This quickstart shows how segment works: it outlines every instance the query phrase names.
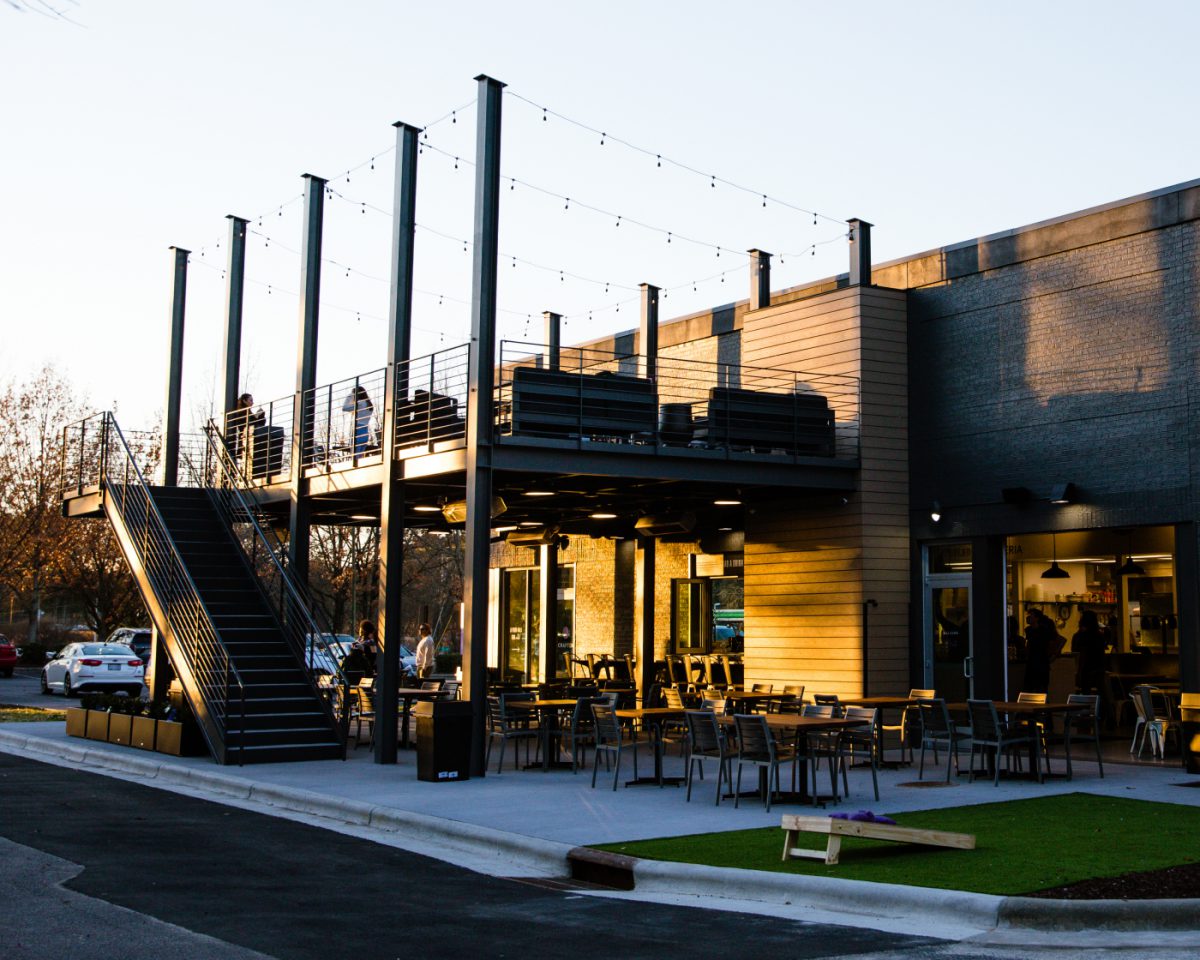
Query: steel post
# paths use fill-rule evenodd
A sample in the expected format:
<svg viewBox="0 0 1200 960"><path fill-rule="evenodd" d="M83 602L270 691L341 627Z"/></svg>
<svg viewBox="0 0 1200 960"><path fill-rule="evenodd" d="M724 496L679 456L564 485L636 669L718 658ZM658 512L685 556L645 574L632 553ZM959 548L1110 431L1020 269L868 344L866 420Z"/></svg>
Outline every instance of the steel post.
<svg viewBox="0 0 1200 960"><path fill-rule="evenodd" d="M171 323L168 352L168 369L162 431L162 455L160 477L163 486L173 486L177 485L178 467L181 395L188 250L172 246L173 255L173 277L171 307Z"/></svg>
<svg viewBox="0 0 1200 960"><path fill-rule="evenodd" d="M656 564L656 538L649 537L642 540L637 555L636 581L640 589L640 603L638 607L636 627L639 640L639 686L644 706L649 707L655 705L646 701L655 678L655 602Z"/></svg>
<svg viewBox="0 0 1200 960"><path fill-rule="evenodd" d="M290 496L288 557L291 572L307 595L311 506L305 493L303 475L305 434L311 427L310 397L315 385L317 354L323 220L323 205L326 183L325 179L305 173L304 218L301 246L301 265L297 357L292 432L292 460Z"/></svg>
<svg viewBox="0 0 1200 960"><path fill-rule="evenodd" d="M539 553L540 581L539 586L540 617L539 622L540 675L538 679L547 682L554 681L557 672L558 608L558 543L540 546Z"/></svg>
<svg viewBox="0 0 1200 960"><path fill-rule="evenodd" d="M756 249L752 249L748 251L750 259L750 287L749 310L757 310L770 305L770 254Z"/></svg>
<svg viewBox="0 0 1200 960"><path fill-rule="evenodd" d="M463 596L465 608L463 647L464 696L472 702L471 775L485 775L488 602L488 575L490 552L494 382L502 92L504 84L482 74L476 78L478 89L474 242L471 315L472 321L468 377L468 410L466 448L466 498L467 510Z"/></svg>
<svg viewBox="0 0 1200 960"><path fill-rule="evenodd" d="M640 284L641 302L639 337L639 353L641 354L640 371L641 376L652 380L656 378L657 369L658 337L659 288L647 283Z"/></svg>
<svg viewBox="0 0 1200 960"><path fill-rule="evenodd" d="M417 161L419 128L396 122L396 158L392 230L392 252L388 360L384 396L382 452L384 468L381 485L378 596L380 649L377 678L375 763L391 764L397 761L397 713L402 627L402 570L405 527L405 503L403 479L399 477L394 454L398 403L406 404L408 392L408 364L410 356Z"/></svg>
<svg viewBox="0 0 1200 960"><path fill-rule="evenodd" d="M871 223L852 217L848 222L849 226L849 246L850 250L849 285L870 284L872 268L871 257Z"/></svg>
<svg viewBox="0 0 1200 960"><path fill-rule="evenodd" d="M561 315L550 311L543 311L544 323L544 348L542 360L543 368L549 370L558 370L560 367Z"/></svg>
<svg viewBox="0 0 1200 960"><path fill-rule="evenodd" d="M244 292L246 240L248 220L228 214L229 223L226 298L226 321L224 337L221 414L221 427L224 435L226 418L235 408L239 393L241 340Z"/></svg>

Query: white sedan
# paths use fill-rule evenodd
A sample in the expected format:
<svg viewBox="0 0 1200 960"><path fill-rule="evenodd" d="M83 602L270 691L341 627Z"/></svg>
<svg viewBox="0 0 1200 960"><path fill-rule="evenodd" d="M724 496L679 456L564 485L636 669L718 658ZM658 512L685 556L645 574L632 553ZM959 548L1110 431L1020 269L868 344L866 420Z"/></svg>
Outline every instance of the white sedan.
<svg viewBox="0 0 1200 960"><path fill-rule="evenodd" d="M44 694L59 690L67 697L86 691L124 691L130 696L140 696L144 675L144 662L127 645L83 642L68 644L56 653L47 654L48 661L41 672L41 687Z"/></svg>

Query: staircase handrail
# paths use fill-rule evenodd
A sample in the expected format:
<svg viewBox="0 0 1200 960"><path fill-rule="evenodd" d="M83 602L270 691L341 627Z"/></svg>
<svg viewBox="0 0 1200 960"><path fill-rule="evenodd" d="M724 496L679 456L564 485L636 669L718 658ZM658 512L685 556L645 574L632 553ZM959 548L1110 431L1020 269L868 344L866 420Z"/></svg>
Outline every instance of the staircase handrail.
<svg viewBox="0 0 1200 960"><path fill-rule="evenodd" d="M170 628L179 643L188 650L189 661L211 677L213 659L224 676L224 701L220 715L225 729L216 728L211 721L212 712L208 685L204 678L198 678L198 692L204 702L207 716L201 718L201 727L212 749L214 737L220 740L220 750L213 753L223 753L229 731L230 681L237 689L240 705L239 763L244 750L246 706L245 685L240 674L220 639L214 620L188 570L181 553L149 491L149 487L112 412L102 414L103 437L99 467L99 482L107 497L113 497L130 537L131 546L137 551L148 581L157 594L163 588L148 566L144 548L133 535L129 524L126 499L131 477L135 482L132 486L143 492L147 520L146 531L165 546L171 561L171 575L183 585L188 600L200 613L212 636L206 642L172 618L171 596L159 597ZM116 440L123 455L124 482L120 483L121 493L114 488L118 481L110 478L112 437Z"/></svg>
<svg viewBox="0 0 1200 960"><path fill-rule="evenodd" d="M232 529L235 521L247 522L275 574L280 587L279 610L270 607L282 634L304 665L305 674L331 720L336 724L344 748L348 738L350 701L350 685L339 664L324 644L332 684L324 687L317 684L314 676L315 654L321 639L337 635L325 624L318 624L305 590L279 558L283 553L282 543L271 527L260 524L256 500L252 502L243 492L250 484L216 421L210 419L204 430L213 460L209 465L211 472L204 480L203 485ZM255 557L249 555L236 535L234 540L258 581L263 584L255 565ZM340 691L338 711L328 700L328 694L335 688ZM225 502L219 494L224 494L233 504Z"/></svg>

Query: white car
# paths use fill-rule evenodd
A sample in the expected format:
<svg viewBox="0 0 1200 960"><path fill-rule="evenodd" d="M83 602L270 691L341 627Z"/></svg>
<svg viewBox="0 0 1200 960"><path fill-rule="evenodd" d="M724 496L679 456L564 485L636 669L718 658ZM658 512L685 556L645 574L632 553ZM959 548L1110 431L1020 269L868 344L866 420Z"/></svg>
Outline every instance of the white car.
<svg viewBox="0 0 1200 960"><path fill-rule="evenodd" d="M144 662L130 647L119 644L83 642L68 644L56 653L47 653L48 661L41 672L41 687L44 695L58 690L68 697L87 691L123 691L130 696L140 696L144 677Z"/></svg>

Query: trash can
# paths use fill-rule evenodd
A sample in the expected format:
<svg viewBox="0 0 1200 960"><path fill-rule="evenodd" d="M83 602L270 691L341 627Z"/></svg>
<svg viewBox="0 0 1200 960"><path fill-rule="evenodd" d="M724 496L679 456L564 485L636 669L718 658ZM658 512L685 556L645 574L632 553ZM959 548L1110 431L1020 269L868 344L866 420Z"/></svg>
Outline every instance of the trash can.
<svg viewBox="0 0 1200 960"><path fill-rule="evenodd" d="M1200 774L1200 693L1182 693L1181 698L1181 751L1185 768L1189 773Z"/></svg>
<svg viewBox="0 0 1200 960"><path fill-rule="evenodd" d="M414 704L413 711L416 721L417 751L417 771L419 780L435 782L469 780L472 724L472 706L470 701L424 701Z"/></svg>

